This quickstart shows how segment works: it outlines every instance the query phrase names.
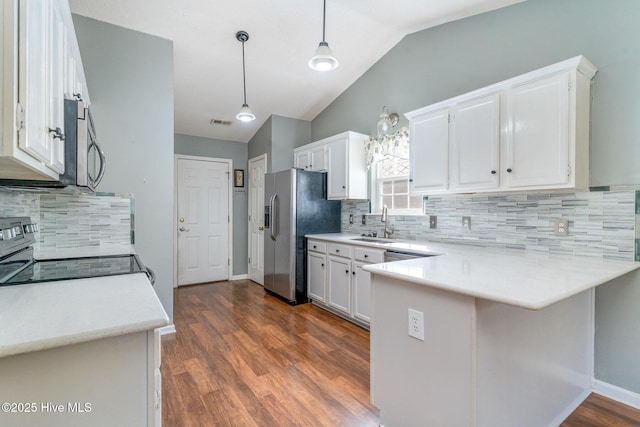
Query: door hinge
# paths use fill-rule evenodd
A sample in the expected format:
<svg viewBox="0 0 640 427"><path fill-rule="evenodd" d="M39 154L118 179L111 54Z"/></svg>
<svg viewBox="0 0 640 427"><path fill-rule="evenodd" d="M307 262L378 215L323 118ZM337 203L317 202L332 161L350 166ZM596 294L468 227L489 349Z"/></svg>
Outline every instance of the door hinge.
<svg viewBox="0 0 640 427"><path fill-rule="evenodd" d="M572 82L570 79L568 82L568 90L570 91L572 87Z"/></svg>
<svg viewBox="0 0 640 427"><path fill-rule="evenodd" d="M20 103L19 103L17 104L16 105L16 130L19 131L24 128L24 124L25 118L24 110Z"/></svg>
<svg viewBox="0 0 640 427"><path fill-rule="evenodd" d="M228 266L230 266L230 260L228 257Z"/></svg>
<svg viewBox="0 0 640 427"><path fill-rule="evenodd" d="M452 122L451 121L451 116L452 115L448 114L448 123Z"/></svg>
<svg viewBox="0 0 640 427"><path fill-rule="evenodd" d="M249 221L251 221L251 215L249 215L248 218Z"/></svg>
<svg viewBox="0 0 640 427"><path fill-rule="evenodd" d="M230 223L230 216L228 216L228 223Z"/></svg>
<svg viewBox="0 0 640 427"><path fill-rule="evenodd" d="M248 264L251 265L251 257L249 257L248 260Z"/></svg>
<svg viewBox="0 0 640 427"><path fill-rule="evenodd" d="M572 172L572 169L570 165L568 165L567 171L567 175L570 176Z"/></svg>

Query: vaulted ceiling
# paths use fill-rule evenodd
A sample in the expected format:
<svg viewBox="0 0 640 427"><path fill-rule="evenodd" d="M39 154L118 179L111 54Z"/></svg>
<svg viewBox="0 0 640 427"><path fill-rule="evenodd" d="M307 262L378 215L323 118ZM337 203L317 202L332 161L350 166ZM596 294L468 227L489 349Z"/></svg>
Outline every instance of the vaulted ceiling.
<svg viewBox="0 0 640 427"><path fill-rule="evenodd" d="M172 40L174 45L175 132L211 138L247 142L271 114L306 120L311 120L326 107L406 35L423 29L516 3L520 0L327 0L326 39L340 64L337 69L324 73L311 70L307 64L322 38L323 0L70 0L71 12L105 22ZM247 101L257 119L247 124L236 120L235 116L243 103L242 68L242 45L234 36L238 30L248 31L250 38L245 44ZM230 125L211 124L212 119L231 121Z"/></svg>

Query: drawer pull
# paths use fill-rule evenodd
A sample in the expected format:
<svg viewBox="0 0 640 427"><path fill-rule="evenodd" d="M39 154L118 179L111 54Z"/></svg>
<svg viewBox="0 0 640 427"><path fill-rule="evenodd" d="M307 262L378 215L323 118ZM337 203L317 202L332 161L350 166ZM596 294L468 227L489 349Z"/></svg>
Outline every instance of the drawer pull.
<svg viewBox="0 0 640 427"><path fill-rule="evenodd" d="M341 251L338 249L336 249L336 253L339 253Z"/></svg>
<svg viewBox="0 0 640 427"><path fill-rule="evenodd" d="M313 245L313 248L316 249L317 249L317 245Z"/></svg>
<svg viewBox="0 0 640 427"><path fill-rule="evenodd" d="M349 272L349 270L345 270L346 274L350 273Z"/></svg>
<svg viewBox="0 0 640 427"><path fill-rule="evenodd" d="M366 253L364 256L365 259L369 257L368 256Z"/></svg>

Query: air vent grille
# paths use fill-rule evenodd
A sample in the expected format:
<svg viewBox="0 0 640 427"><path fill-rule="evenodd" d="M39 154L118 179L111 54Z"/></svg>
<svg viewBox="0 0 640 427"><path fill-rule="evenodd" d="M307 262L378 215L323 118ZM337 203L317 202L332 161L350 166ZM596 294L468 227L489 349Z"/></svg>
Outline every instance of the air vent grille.
<svg viewBox="0 0 640 427"><path fill-rule="evenodd" d="M221 125L228 126L232 124L232 122L228 120L215 119L211 119L210 124L213 125Z"/></svg>

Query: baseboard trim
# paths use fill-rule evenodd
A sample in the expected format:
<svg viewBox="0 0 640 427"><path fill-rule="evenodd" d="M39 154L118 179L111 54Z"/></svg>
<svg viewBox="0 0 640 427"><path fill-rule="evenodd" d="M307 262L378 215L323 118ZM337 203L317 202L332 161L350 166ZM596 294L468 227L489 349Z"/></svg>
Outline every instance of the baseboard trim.
<svg viewBox="0 0 640 427"><path fill-rule="evenodd" d="M239 280L245 280L249 278L248 275L249 274L242 274L240 275L233 275L231 279L232 281Z"/></svg>
<svg viewBox="0 0 640 427"><path fill-rule="evenodd" d="M578 395L561 413L557 415L555 419L548 426L558 426L578 408L584 401L588 397L591 392L587 387L583 392Z"/></svg>
<svg viewBox="0 0 640 427"><path fill-rule="evenodd" d="M172 324L170 324L161 328L160 329L160 335L163 336L161 335L175 334L176 332L175 326L172 322Z"/></svg>
<svg viewBox="0 0 640 427"><path fill-rule="evenodd" d="M634 408L640 409L640 394L633 392L597 379L592 379L592 391L598 394Z"/></svg>

